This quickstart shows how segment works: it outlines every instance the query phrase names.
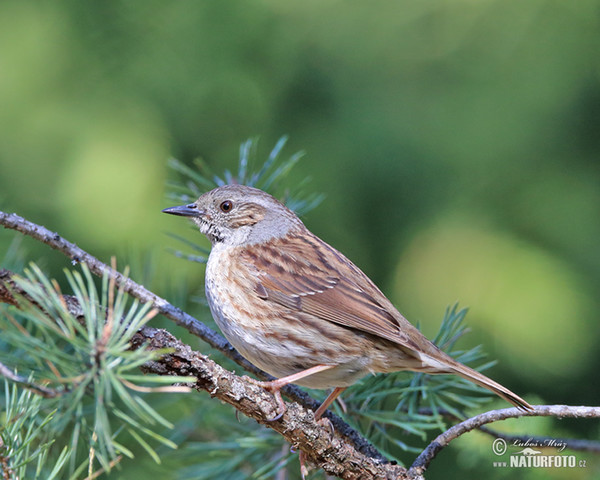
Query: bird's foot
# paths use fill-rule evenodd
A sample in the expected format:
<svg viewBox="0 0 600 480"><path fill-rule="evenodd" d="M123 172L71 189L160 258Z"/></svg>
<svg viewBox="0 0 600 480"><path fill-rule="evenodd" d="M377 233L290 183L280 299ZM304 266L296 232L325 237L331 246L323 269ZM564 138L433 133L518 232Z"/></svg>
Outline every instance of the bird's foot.
<svg viewBox="0 0 600 480"><path fill-rule="evenodd" d="M281 388L287 384L280 381L282 379L271 381L259 381L247 376L242 377L242 378L252 384L260 387L273 394L275 398L277 404L277 408L276 415L272 418L267 418L267 421L272 422L279 420L283 416L287 409L287 408L280 392Z"/></svg>

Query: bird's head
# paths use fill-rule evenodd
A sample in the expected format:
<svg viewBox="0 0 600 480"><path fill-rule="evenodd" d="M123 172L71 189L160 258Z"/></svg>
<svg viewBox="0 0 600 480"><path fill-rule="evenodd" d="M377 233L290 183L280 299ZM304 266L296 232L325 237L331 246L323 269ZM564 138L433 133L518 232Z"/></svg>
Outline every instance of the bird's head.
<svg viewBox="0 0 600 480"><path fill-rule="evenodd" d="M219 187L203 194L194 203L163 209L164 213L188 217L196 223L202 233L208 237L212 244L221 243L232 246L257 243L285 236L293 229L302 227L302 223L296 215L284 205L272 196L256 188L234 184Z"/></svg>

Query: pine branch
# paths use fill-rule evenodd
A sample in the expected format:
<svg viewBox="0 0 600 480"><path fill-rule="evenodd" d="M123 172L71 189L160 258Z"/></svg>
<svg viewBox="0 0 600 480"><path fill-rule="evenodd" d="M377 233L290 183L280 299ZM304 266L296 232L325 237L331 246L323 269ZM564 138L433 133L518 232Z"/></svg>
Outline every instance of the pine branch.
<svg viewBox="0 0 600 480"><path fill-rule="evenodd" d="M363 454L351 445L343 435L335 429L331 430L315 422L313 412L295 403L289 404L284 416L274 422L268 421L277 413L277 405L272 396L263 389L226 370L201 353L194 351L164 330L145 327L132 338L133 347L148 345L151 350L168 348L174 351L158 360L144 365L143 369L148 372L164 375L178 375L184 373L199 378L193 388L207 391L211 396L231 405L247 416L276 431L296 448L301 449L321 468L331 475L346 479L406 479L406 468L397 465L393 465Z"/></svg>
<svg viewBox="0 0 600 480"><path fill-rule="evenodd" d="M0 479L5 480L12 480L24 478L33 478L28 467L37 462L36 479L44 473L47 480L56 480L63 469L72 452L67 446L63 447L59 455L55 458L51 468L42 470L42 466L48 457L48 452L54 441L45 435L45 428L52 421L55 411L47 413L42 410L42 395L38 395L32 390L20 390L15 382L10 386L8 381L4 381L4 398L2 416L2 424L0 430Z"/></svg>
<svg viewBox="0 0 600 480"><path fill-rule="evenodd" d="M384 462L382 455L373 456L356 449L340 429L331 431L315 422L313 411L296 403L290 404L282 418L273 422L268 420L276 415L278 406L272 395L263 389L228 371L204 355L191 349L164 330L144 327L132 337L131 344L133 349L161 350L168 349L172 352L142 366L143 372L163 375L188 376L197 377L197 382L189 387L208 392L211 396L235 407L238 411L276 431L295 447L304 450L316 464L330 474L349 479L399 479L406 478L406 468ZM0 270L0 301L19 307L18 297L27 297L27 293L13 280L14 274L7 270ZM62 295L70 314L77 319L81 316L82 310L76 297ZM38 388L35 384L21 382L21 385L38 394ZM11 380L14 375L7 369Z"/></svg>

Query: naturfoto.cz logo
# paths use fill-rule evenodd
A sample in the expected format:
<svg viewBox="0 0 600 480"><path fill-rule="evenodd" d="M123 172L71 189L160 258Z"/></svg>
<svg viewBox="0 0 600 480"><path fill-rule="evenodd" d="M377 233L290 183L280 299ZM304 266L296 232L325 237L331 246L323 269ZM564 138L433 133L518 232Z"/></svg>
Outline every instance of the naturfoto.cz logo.
<svg viewBox="0 0 600 480"><path fill-rule="evenodd" d="M525 440L527 441L515 440L511 446L521 449L510 454L509 458L502 461L494 461L492 466L503 468L586 468L586 460L579 460L573 455L562 455L556 454L552 455L543 454L542 450L536 450L536 448L553 448L557 449L557 453L561 452L567 447L566 443L555 440L549 439L542 442L537 442L532 439ZM496 438L492 445L492 450L495 455L499 456L503 456L507 453L508 445L506 441L501 438Z"/></svg>

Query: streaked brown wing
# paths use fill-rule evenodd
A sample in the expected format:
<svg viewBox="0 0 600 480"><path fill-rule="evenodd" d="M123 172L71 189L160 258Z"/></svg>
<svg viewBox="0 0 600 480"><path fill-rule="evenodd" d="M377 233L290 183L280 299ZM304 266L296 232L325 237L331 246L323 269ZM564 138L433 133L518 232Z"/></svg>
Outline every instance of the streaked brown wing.
<svg viewBox="0 0 600 480"><path fill-rule="evenodd" d="M262 299L275 302L290 309L305 312L318 318L376 335L415 351L428 351L433 347L412 324L405 319L365 274L339 252L305 230L301 235L290 235L256 247L247 247L240 255L241 261L251 264L258 278L254 292Z"/></svg>

